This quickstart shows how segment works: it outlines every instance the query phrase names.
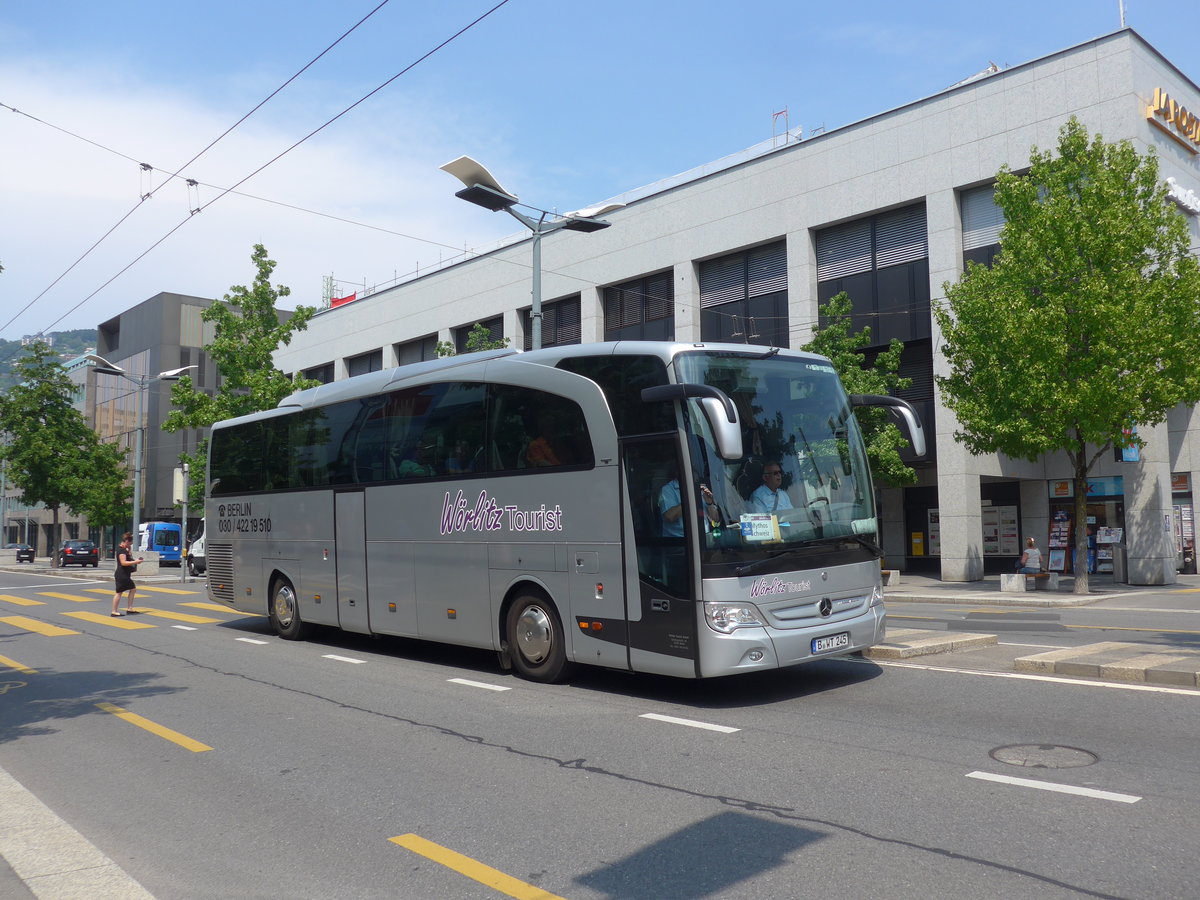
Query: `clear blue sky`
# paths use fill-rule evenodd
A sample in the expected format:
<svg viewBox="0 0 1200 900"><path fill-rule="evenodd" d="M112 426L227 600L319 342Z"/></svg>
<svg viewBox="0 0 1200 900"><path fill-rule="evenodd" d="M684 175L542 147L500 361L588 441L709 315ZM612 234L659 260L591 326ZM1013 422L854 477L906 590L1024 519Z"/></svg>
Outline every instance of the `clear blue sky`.
<svg viewBox="0 0 1200 900"><path fill-rule="evenodd" d="M517 232L517 223L454 199L457 183L437 166L465 152L483 162L525 202L546 208L571 211L693 168L771 138L774 112L786 109L792 129L834 128L940 91L990 64L1015 65L1118 29L1118 0L1002 0L996 3L755 0L734 3L711 0L512 0L238 189L274 202L218 195L492 8L500 0L392 0L251 118L181 173L200 183L191 193L178 179L137 202L376 6L380 0L260 0L150 3L139 0L10 0L0 6L0 102L22 113L0 112L0 338L43 331L92 326L160 291L219 297L233 284L249 284L251 246L261 241L279 263L274 279L294 291L285 305L320 303L323 275L334 275L342 294ZM1128 0L1127 22L1193 80L1200 80L1200 14L1194 0ZM68 275L50 285L127 212L134 213ZM183 220L178 232L72 311ZM155 167L151 178L140 175L139 161Z"/></svg>

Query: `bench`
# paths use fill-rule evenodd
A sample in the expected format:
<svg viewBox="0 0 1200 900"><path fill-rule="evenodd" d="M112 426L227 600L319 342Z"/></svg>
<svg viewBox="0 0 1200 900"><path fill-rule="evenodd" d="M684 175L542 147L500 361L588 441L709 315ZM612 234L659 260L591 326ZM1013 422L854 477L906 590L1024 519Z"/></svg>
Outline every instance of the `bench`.
<svg viewBox="0 0 1200 900"><path fill-rule="evenodd" d="M1011 592L1022 593L1035 590L1048 591L1059 591L1059 574L1054 572L1027 574L1023 573L1001 574L1000 579L1000 592Z"/></svg>

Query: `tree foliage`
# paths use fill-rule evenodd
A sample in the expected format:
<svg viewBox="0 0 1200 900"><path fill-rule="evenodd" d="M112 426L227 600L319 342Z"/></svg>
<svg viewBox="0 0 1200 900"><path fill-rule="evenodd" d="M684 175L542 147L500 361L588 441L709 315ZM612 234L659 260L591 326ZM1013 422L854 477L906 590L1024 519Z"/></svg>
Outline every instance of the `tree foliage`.
<svg viewBox="0 0 1200 900"><path fill-rule="evenodd" d="M271 276L276 266L263 245L255 244L251 259L257 271L251 287L234 285L220 303L214 303L201 313L202 320L215 324L214 340L205 349L221 376L217 392L211 395L196 387L188 375L172 385L171 397L173 408L164 421L162 429L171 432L186 428L206 429L217 421L275 407L281 399L298 390L316 386L318 382L298 376L294 380L274 366L273 353L280 346L287 346L295 332L305 330L316 308L299 306L287 321L281 322L276 310L279 300L290 295L290 288L282 285L272 286ZM182 461L188 462L193 473L205 472L206 445L205 441L194 454L182 454ZM204 478L193 478L190 503L203 506Z"/></svg>
<svg viewBox="0 0 1200 900"><path fill-rule="evenodd" d="M848 393L879 394L894 394L910 386L911 380L898 375L903 343L897 339L892 340L887 350L878 354L871 366L865 366L862 350L870 344L871 330L869 326L852 333L852 302L847 292L840 292L818 310L824 323L801 349L829 357ZM868 459L875 479L884 486L893 487L916 483L916 472L902 461L899 451L909 443L884 408L860 408L855 410L866 443Z"/></svg>
<svg viewBox="0 0 1200 900"><path fill-rule="evenodd" d="M21 491L21 502L30 505L42 503L53 512L54 543L57 547L60 509L64 507L74 514L87 514L92 525L116 524L130 517L128 499L130 492L124 451L114 445L101 443L95 432L89 428L81 412L72 405L74 387L60 362L46 343L34 341L14 367L18 382L0 398L0 431L7 436L0 453L6 464L8 479Z"/></svg>
<svg viewBox="0 0 1200 900"><path fill-rule="evenodd" d="M1159 424L1176 404L1200 402L1200 276L1183 217L1167 198L1154 153L1141 157L1129 141L1108 144L1073 118L1060 129L1057 154L1032 148L1029 174L1017 175L1004 166L996 178L995 201L1005 214L998 259L991 268L970 263L959 283L945 285L947 307L934 309L950 374L937 378L946 404L958 418L957 438L974 454L995 452L1030 461L1063 450L1073 466L1077 523L1085 521L1087 472L1115 445L1127 445L1129 426ZM1076 559L1086 559L1086 533L1076 528ZM1076 573L1076 592L1088 590L1085 571Z"/></svg>
<svg viewBox="0 0 1200 900"><path fill-rule="evenodd" d="M87 517L89 525L101 527L112 526L123 526L130 521L132 512L131 499L134 487L128 476L126 451L116 444L100 442L95 447L94 461L89 478L84 479L81 494L75 510ZM101 538L101 553L105 549Z"/></svg>
<svg viewBox="0 0 1200 900"><path fill-rule="evenodd" d="M491 339L489 330L478 321L472 328L468 335L465 345L465 352L469 353L495 349L502 349L508 346L509 338L505 337L498 340ZM436 345L436 353L438 357L454 356L456 352L454 343L439 341Z"/></svg>

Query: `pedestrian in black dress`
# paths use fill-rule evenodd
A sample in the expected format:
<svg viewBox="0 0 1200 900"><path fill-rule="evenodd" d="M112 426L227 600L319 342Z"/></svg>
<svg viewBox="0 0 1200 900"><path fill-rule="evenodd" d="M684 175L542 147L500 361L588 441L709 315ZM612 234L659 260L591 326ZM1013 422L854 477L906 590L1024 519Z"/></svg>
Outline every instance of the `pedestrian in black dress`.
<svg viewBox="0 0 1200 900"><path fill-rule="evenodd" d="M115 593L113 598L111 616L119 618L122 614L119 610L122 593L128 593L127 604L127 614L135 612L133 608L136 588L132 575L136 570L138 564L143 561L141 557L134 559L132 552L132 533L125 533L119 546L116 559L115 578Z"/></svg>

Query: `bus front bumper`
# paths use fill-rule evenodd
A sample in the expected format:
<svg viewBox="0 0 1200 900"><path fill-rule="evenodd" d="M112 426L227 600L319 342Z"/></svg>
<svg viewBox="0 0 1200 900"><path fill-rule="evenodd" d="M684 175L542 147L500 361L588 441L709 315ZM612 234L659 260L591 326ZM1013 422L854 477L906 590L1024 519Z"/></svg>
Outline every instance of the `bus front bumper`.
<svg viewBox="0 0 1200 900"><path fill-rule="evenodd" d="M855 617L792 630L763 626L739 628L728 634L715 632L702 623L701 627L707 629L706 646L702 655L702 677L792 666L824 658L842 656L861 651L883 641L886 633L884 604L876 604Z"/></svg>

